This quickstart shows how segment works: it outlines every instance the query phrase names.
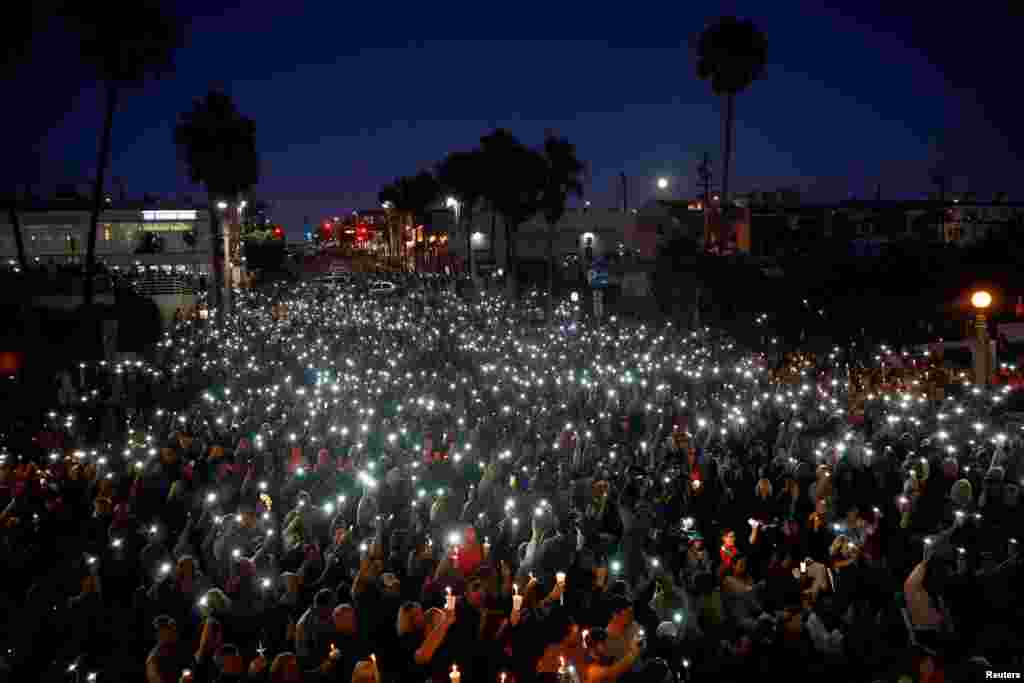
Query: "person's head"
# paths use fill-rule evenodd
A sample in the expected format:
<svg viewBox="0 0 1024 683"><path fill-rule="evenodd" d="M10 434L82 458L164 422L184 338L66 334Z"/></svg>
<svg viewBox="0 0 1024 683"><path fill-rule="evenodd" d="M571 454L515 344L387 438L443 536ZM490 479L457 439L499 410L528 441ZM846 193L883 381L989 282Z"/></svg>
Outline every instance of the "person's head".
<svg viewBox="0 0 1024 683"><path fill-rule="evenodd" d="M832 543L830 549L830 556L846 556L850 541L848 537L844 535L840 535L835 538Z"/></svg>
<svg viewBox="0 0 1024 683"><path fill-rule="evenodd" d="M291 572L286 572L282 574L283 584L285 587L287 593L292 594L297 594L301 591L302 585L302 576L299 574Z"/></svg>
<svg viewBox="0 0 1024 683"><path fill-rule="evenodd" d="M704 539L702 535L698 534L692 537L691 545L691 549L695 552L699 553L705 551L705 544Z"/></svg>
<svg viewBox="0 0 1024 683"><path fill-rule="evenodd" d="M94 504L94 516L100 518L107 518L113 516L113 503L111 498L104 496L100 496L95 499Z"/></svg>
<svg viewBox="0 0 1024 683"><path fill-rule="evenodd" d="M609 627L624 628L633 623L634 615L632 604L628 599L621 597L617 597L610 600L610 616L608 624Z"/></svg>
<svg viewBox="0 0 1024 683"><path fill-rule="evenodd" d="M240 651L238 647L232 644L225 644L220 649L218 653L219 660L219 665L221 673L231 676L242 676L245 672L245 665Z"/></svg>
<svg viewBox="0 0 1024 683"><path fill-rule="evenodd" d="M850 526L857 524L860 518L860 512L859 508L856 504L852 504L847 510L846 515L847 524Z"/></svg>
<svg viewBox="0 0 1024 683"><path fill-rule="evenodd" d="M177 560L176 567L176 577L179 579L183 579L187 580L193 578L194 568L194 561L192 555L183 555Z"/></svg>
<svg viewBox="0 0 1024 683"><path fill-rule="evenodd" d="M169 447L160 448L159 457L161 463L165 465L173 465L177 463L179 458L177 451L173 448Z"/></svg>
<svg viewBox="0 0 1024 683"><path fill-rule="evenodd" d="M815 512L823 516L827 512L826 501L824 497L817 497L815 503Z"/></svg>
<svg viewBox="0 0 1024 683"><path fill-rule="evenodd" d="M334 602L334 594L332 590L327 588L322 588L315 594L313 602L314 609L321 611L325 611L330 610Z"/></svg>
<svg viewBox="0 0 1024 683"><path fill-rule="evenodd" d="M94 574L90 572L82 574L80 581L80 590L82 594L89 594L99 592L99 578Z"/></svg>
<svg viewBox="0 0 1024 683"><path fill-rule="evenodd" d="M294 653L288 652L283 652L276 656L270 667L270 679L271 683L302 683L303 678L297 657Z"/></svg>
<svg viewBox="0 0 1024 683"><path fill-rule="evenodd" d="M602 661L609 659L608 645L607 647L608 634L606 629L601 627L597 627L590 630L586 639L587 645L595 660Z"/></svg>
<svg viewBox="0 0 1024 683"><path fill-rule="evenodd" d="M724 546L731 547L735 547L736 543L736 535L734 531L730 529L725 529L722 533L722 542Z"/></svg>
<svg viewBox="0 0 1024 683"><path fill-rule="evenodd" d="M168 615L160 615L154 621L154 627L157 634L157 638L160 643L175 643L178 639L178 630L176 621Z"/></svg>
<svg viewBox="0 0 1024 683"><path fill-rule="evenodd" d="M477 609L482 609L486 591L486 587L483 579L475 575L467 581L465 592L465 597L468 603L473 607Z"/></svg>
<svg viewBox="0 0 1024 683"><path fill-rule="evenodd" d="M380 589L382 594L387 597L398 597L401 592L401 586L400 581L394 573L388 572L380 575Z"/></svg>
<svg viewBox="0 0 1024 683"><path fill-rule="evenodd" d="M247 502L239 506L238 511L240 518L240 523L243 528L248 529L254 529L258 520L257 512L254 504Z"/></svg>
<svg viewBox="0 0 1024 683"><path fill-rule="evenodd" d="M397 620L397 632L399 636L421 631L425 628L426 622L425 614L421 605L416 602L406 602L399 609Z"/></svg>
<svg viewBox="0 0 1024 683"><path fill-rule="evenodd" d="M357 628L355 608L349 604L343 604L338 606L334 609L332 614L335 630L339 633L352 636L356 634Z"/></svg>

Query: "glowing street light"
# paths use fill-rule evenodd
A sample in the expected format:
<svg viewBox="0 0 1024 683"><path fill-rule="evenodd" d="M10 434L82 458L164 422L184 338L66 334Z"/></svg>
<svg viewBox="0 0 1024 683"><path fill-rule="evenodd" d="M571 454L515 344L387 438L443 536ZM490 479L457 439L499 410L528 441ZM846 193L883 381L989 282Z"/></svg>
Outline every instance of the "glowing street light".
<svg viewBox="0 0 1024 683"><path fill-rule="evenodd" d="M990 293L984 290L978 290L971 295L971 303L974 308L983 311L991 306L992 301L992 297Z"/></svg>
<svg viewBox="0 0 1024 683"><path fill-rule="evenodd" d="M979 386L987 384L991 375L991 361L990 344L987 326L986 312L993 302L993 296L986 290L977 290L971 296L970 301L976 312L975 324L976 332L976 347L974 357L975 381Z"/></svg>
<svg viewBox="0 0 1024 683"><path fill-rule="evenodd" d="M657 180L657 186L659 190L666 190L669 186L669 181L667 177L659 177Z"/></svg>

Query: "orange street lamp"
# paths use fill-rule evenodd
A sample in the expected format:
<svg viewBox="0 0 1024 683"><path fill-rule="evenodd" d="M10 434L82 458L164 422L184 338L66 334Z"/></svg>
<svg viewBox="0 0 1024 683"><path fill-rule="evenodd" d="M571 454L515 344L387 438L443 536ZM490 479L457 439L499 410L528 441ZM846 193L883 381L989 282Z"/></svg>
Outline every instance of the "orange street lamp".
<svg viewBox="0 0 1024 683"><path fill-rule="evenodd" d="M971 303L974 308L983 311L991 306L992 301L992 297L990 293L984 290L978 290L971 295Z"/></svg>

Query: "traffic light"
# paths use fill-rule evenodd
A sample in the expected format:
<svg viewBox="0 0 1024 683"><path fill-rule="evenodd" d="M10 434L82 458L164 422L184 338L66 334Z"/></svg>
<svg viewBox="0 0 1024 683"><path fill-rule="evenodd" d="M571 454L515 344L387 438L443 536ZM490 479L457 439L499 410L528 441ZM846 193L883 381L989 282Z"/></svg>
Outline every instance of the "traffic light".
<svg viewBox="0 0 1024 683"><path fill-rule="evenodd" d="M282 226L275 226L272 231L273 237L276 239L284 239L284 232Z"/></svg>

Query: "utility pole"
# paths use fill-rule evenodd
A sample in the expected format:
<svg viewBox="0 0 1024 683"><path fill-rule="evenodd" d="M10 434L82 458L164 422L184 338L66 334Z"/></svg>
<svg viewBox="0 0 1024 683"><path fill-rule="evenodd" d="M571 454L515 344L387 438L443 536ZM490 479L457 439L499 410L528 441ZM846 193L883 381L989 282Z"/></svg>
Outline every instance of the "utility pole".
<svg viewBox="0 0 1024 683"><path fill-rule="evenodd" d="M629 209L628 188L628 184L627 177L625 172L620 172L621 187L622 191L623 209L623 213L628 213Z"/></svg>

